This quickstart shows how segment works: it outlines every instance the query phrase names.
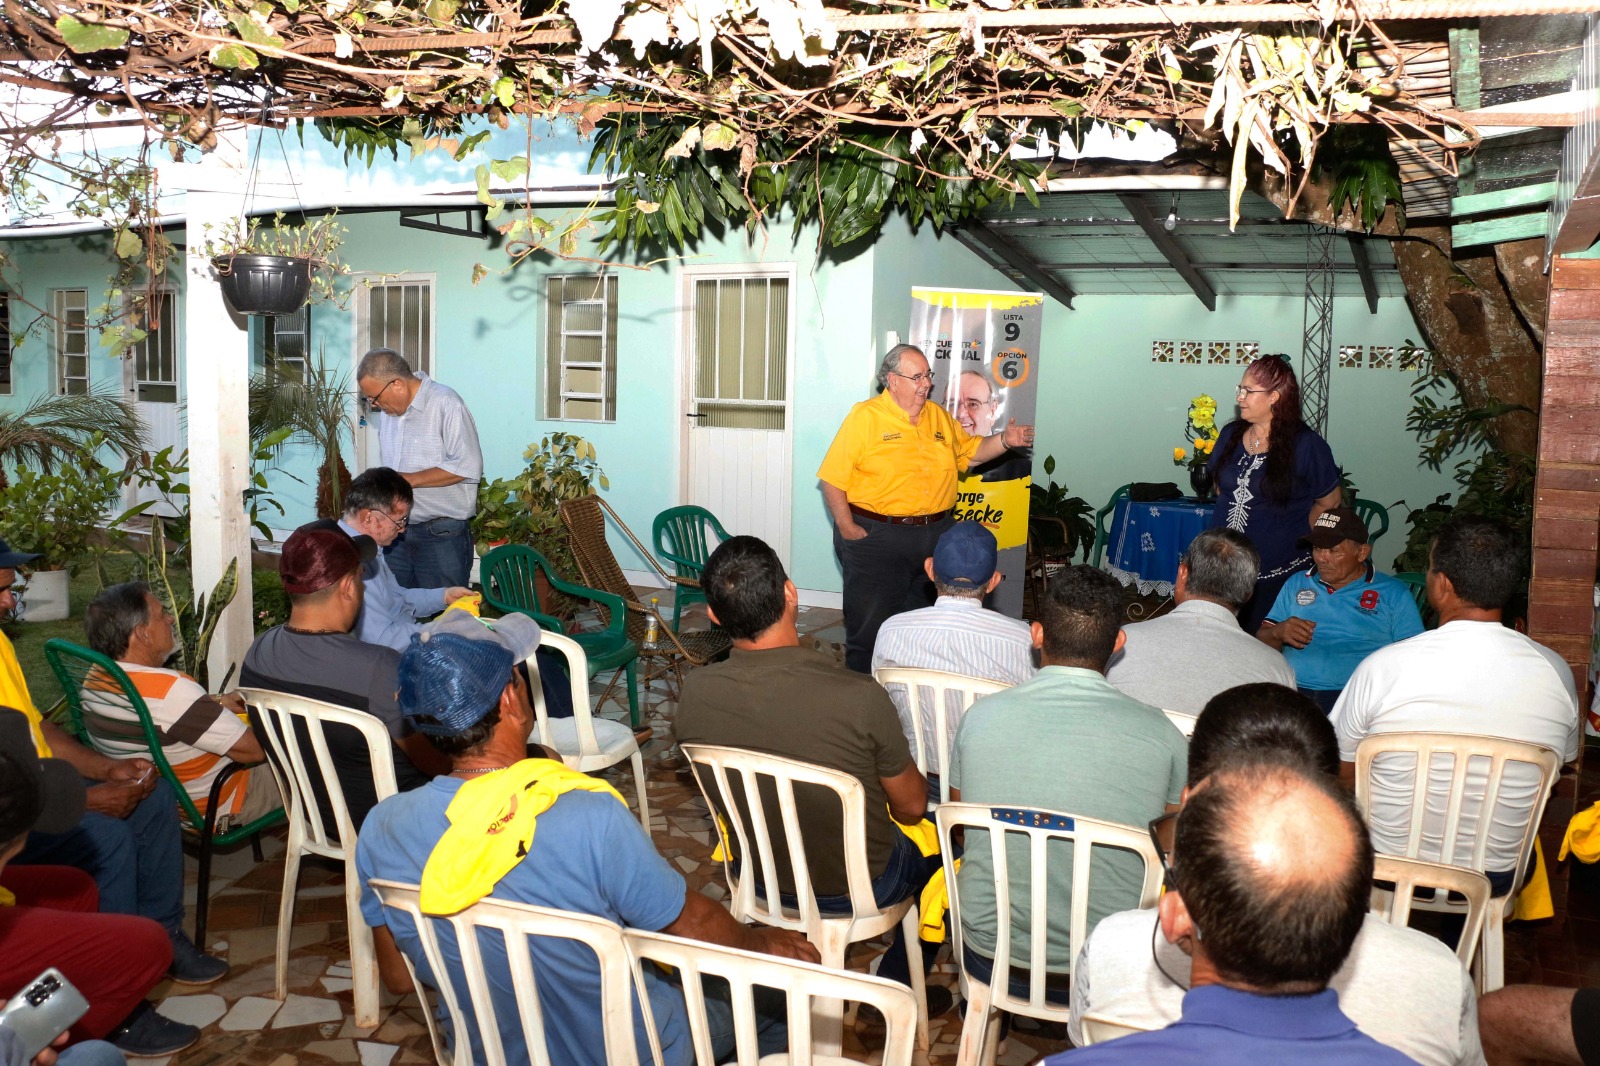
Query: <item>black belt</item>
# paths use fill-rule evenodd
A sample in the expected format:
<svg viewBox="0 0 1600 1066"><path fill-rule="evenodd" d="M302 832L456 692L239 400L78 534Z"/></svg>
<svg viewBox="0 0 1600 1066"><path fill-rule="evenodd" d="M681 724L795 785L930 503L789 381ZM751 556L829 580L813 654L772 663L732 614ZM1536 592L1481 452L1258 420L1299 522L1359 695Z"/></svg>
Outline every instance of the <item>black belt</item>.
<svg viewBox="0 0 1600 1066"><path fill-rule="evenodd" d="M947 510L931 514L902 516L884 515L849 503L849 511L858 517L889 524L915 526L922 526L934 524L947 518L951 512Z"/></svg>

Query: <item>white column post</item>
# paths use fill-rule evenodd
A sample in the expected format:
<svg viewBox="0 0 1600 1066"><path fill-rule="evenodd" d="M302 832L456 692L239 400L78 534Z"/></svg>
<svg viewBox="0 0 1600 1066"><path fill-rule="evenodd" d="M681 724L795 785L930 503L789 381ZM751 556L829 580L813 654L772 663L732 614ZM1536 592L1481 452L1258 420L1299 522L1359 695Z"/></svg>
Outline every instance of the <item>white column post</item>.
<svg viewBox="0 0 1600 1066"><path fill-rule="evenodd" d="M208 223L215 233L240 217L247 186L243 133L233 133L199 165L165 168L167 179L176 178L186 189L185 371L190 484L192 569L195 594L210 594L231 560L238 560L238 592L219 621L207 660L211 687L218 689L231 666L235 685L243 658L253 638L250 528L243 501L250 477L247 405L250 360L246 320L229 312L205 250Z"/></svg>

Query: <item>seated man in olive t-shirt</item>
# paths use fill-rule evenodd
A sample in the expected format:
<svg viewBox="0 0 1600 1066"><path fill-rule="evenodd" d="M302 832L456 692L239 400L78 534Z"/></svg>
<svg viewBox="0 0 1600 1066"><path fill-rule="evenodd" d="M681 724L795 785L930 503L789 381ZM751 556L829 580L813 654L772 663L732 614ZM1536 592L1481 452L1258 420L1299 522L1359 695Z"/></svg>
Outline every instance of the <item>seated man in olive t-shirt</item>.
<svg viewBox="0 0 1600 1066"><path fill-rule="evenodd" d="M289 622L261 633L248 650L241 670L240 685L279 691L365 712L381 721L392 738L396 780L400 792L420 787L436 774L448 772L447 760L405 724L397 703L399 653L388 647L363 642L351 633L363 601L362 563L377 550L369 537L352 538L332 522L316 522L296 530L284 543L280 573L291 607ZM356 830L377 801L367 743L356 729L336 724L326 727L329 750ZM336 832L321 782L313 776L312 786L328 832ZM304 734L299 739L307 760L316 759Z"/></svg>
<svg viewBox="0 0 1600 1066"><path fill-rule="evenodd" d="M729 660L697 669L684 678L675 727L677 741L735 747L799 760L852 774L864 787L867 851L877 901L883 906L920 892L940 860L926 858L893 823L916 824L925 814L926 782L912 759L892 700L871 677L843 670L818 652L800 647L796 624L798 597L773 549L755 537L731 537L711 555L702 578L710 615L733 639ZM840 846L842 811L834 796L800 786L795 796L813 887L822 910L848 911L846 875ZM896 945L884 955L879 975L908 982L905 951ZM776 843L784 838L776 803L769 805L769 829ZM781 892L794 887L785 856L778 859Z"/></svg>

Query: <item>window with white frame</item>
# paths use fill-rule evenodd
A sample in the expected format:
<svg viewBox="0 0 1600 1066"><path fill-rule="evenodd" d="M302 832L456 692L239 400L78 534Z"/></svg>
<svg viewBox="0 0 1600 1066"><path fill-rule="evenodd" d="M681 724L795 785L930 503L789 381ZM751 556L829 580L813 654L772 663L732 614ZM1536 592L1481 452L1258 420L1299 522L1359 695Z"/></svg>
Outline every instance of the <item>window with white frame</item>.
<svg viewBox="0 0 1600 1066"><path fill-rule="evenodd" d="M281 381L303 381L306 373L307 355L310 349L311 315L310 304L304 304L292 314L277 316L259 316L260 325L257 337L258 347L253 362L260 366L268 376Z"/></svg>
<svg viewBox="0 0 1600 1066"><path fill-rule="evenodd" d="M399 353L415 371L432 374L431 350L433 335L431 282L424 280L398 280L359 286L358 321L364 343L363 351L378 347L387 347Z"/></svg>
<svg viewBox="0 0 1600 1066"><path fill-rule="evenodd" d="M695 280L692 298L694 365L694 398L701 428L781 430L785 428L790 284L786 276L725 276Z"/></svg>
<svg viewBox="0 0 1600 1066"><path fill-rule="evenodd" d="M138 401L148 403L176 403L178 399L178 358L177 297L172 291L159 291L148 295L144 327L147 332L144 338L129 348L129 365L133 396Z"/></svg>
<svg viewBox="0 0 1600 1066"><path fill-rule="evenodd" d="M546 278L545 378L545 418L578 421L614 421L616 404L616 365L617 291L616 278L609 274L588 275L553 275Z"/></svg>
<svg viewBox="0 0 1600 1066"><path fill-rule="evenodd" d="M13 348L10 327L9 293L0 289L0 396L11 395L13 391L12 380Z"/></svg>
<svg viewBox="0 0 1600 1066"><path fill-rule="evenodd" d="M88 334L86 316L86 289L58 289L52 291L52 310L54 321L55 364L56 392L61 395L81 395L89 393Z"/></svg>

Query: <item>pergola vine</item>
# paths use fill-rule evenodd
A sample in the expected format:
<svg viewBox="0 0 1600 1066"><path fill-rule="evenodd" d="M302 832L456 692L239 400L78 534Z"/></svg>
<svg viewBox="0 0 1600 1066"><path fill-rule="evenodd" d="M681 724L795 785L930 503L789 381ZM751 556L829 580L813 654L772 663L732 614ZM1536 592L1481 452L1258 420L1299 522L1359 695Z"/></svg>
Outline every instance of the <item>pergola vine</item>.
<svg viewBox="0 0 1600 1066"><path fill-rule="evenodd" d="M1345 123L1443 146L1447 127L1468 134L1452 151L1474 144L1471 126L1403 89L1407 50L1392 41L1384 20L1528 8L1511 0L1320 0L1299 4L1156 4L1109 1L1088 8L1012 0L904 0L825 7L819 0L6 0L0 12L0 79L60 101L44 119L6 127L0 191L25 216L42 166L63 164L47 133L76 124L135 123L174 153L211 147L219 127L311 119L348 152L366 157L404 145L470 157L483 141L461 133L464 121L479 115L503 127L522 117L566 116L595 138L593 164L618 176L615 206L584 219L602 226L604 243L679 247L713 223L755 224L787 209L798 222L816 221L827 245L839 246L873 234L891 209L944 226L998 200L1035 195L1056 149L1090 122L1162 123L1192 147L1214 143L1238 204L1251 166L1272 169L1299 192L1328 130ZM150 197L138 195L136 167L102 181L81 170L65 180L112 191L79 197L74 209L116 229L118 251L146 257L155 244L122 235L151 232ZM527 209L504 218L487 176L514 181L528 173L527 157L483 161L479 191L516 250L571 253L576 233ZM1375 181L1379 202L1356 203L1359 215L1374 219L1394 190ZM1576 9L1571 0L1535 0L1543 9Z"/></svg>

